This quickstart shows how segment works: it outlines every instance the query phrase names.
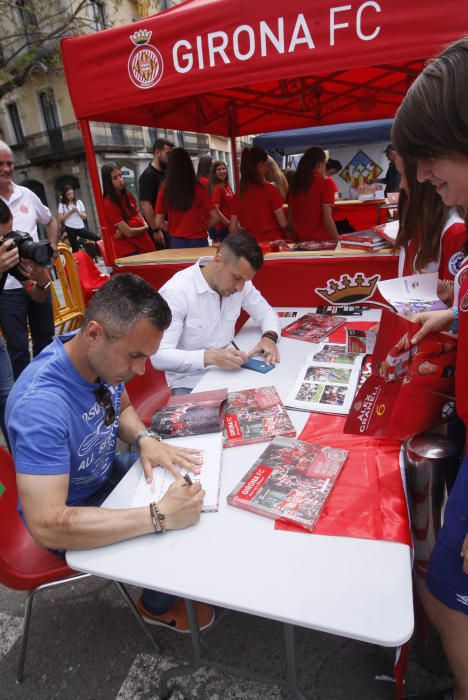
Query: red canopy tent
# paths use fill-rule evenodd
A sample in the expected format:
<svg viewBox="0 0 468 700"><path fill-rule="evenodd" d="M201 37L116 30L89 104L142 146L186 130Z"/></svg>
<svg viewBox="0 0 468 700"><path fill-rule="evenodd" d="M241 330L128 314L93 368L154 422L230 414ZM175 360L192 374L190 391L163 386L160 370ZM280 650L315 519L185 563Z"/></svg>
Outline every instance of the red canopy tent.
<svg viewBox="0 0 468 700"><path fill-rule="evenodd" d="M138 22L93 34L62 40L63 61L72 102L81 126L106 247L110 248L112 239L106 233L98 178L88 121L102 121L188 130L230 136L235 148L235 136L291 128L392 117L412 81L421 69L424 60L467 31L461 20L466 16L465 0L429 5L423 0L360 0L356 3L340 4L331 0L255 0L191 0L174 8Z"/></svg>

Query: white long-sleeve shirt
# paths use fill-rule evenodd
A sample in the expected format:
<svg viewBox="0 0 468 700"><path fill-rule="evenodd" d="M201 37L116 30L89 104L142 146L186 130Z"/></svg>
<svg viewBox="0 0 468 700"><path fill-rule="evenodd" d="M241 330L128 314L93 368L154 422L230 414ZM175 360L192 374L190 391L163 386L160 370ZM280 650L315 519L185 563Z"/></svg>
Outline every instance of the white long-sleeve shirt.
<svg viewBox="0 0 468 700"><path fill-rule="evenodd" d="M166 381L171 388L184 387L194 388L206 370L204 363L204 353L206 349L215 349L228 347L235 335L235 324L243 308L261 328L262 333L268 330L274 331L280 335L280 328L277 314L250 281L245 282L243 290L221 299L218 293L209 286L200 269L212 259L203 257L197 263L175 274L159 291L171 307L172 319L170 327L165 331L159 350L150 358L155 369L166 371Z"/></svg>

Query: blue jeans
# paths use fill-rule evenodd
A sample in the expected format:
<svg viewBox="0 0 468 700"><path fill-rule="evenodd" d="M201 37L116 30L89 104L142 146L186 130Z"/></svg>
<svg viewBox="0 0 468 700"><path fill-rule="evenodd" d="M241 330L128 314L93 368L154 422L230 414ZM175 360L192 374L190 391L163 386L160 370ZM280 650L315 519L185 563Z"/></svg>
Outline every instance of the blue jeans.
<svg viewBox="0 0 468 700"><path fill-rule="evenodd" d="M5 423L5 409L8 396L13 386L14 382L13 373L11 363L6 346L2 338L0 336L0 428L4 436L6 443L10 448Z"/></svg>
<svg viewBox="0 0 468 700"><path fill-rule="evenodd" d="M189 248L206 247L208 246L208 241L207 237L197 238L187 238L177 237L171 236L171 249Z"/></svg>
<svg viewBox="0 0 468 700"><path fill-rule="evenodd" d="M0 296L0 321L6 341L8 351L12 365L14 378L17 379L23 370L30 362L28 335L28 321L31 334L34 357L40 353L46 346L52 342L55 332L51 295L42 303L34 302L24 289L16 289L4 290Z"/></svg>
<svg viewBox="0 0 468 700"><path fill-rule="evenodd" d="M104 485L99 488L97 492L87 499L82 505L87 506L100 506L107 497L125 475L139 457L139 452L124 452L115 454L112 472ZM143 589L142 594L142 602L145 609L155 615L159 615L167 611L178 599L176 596L148 589Z"/></svg>

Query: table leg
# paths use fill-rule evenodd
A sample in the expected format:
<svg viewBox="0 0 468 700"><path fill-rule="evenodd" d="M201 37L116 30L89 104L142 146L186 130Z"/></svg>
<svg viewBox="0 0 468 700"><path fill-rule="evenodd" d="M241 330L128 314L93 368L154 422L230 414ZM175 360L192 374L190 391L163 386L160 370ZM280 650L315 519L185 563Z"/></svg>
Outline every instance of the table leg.
<svg viewBox="0 0 468 700"><path fill-rule="evenodd" d="M117 588L125 601L130 608L144 634L151 644L157 655L161 653L161 648L151 634L148 629L146 624L139 613L133 600L126 589L124 585L120 582L113 580Z"/></svg>
<svg viewBox="0 0 468 700"><path fill-rule="evenodd" d="M284 637L287 668L287 677L288 683L294 695L297 700L307 700L307 696L305 696L299 687L298 682L296 668L295 641L295 627L292 625L287 623L283 623Z"/></svg>

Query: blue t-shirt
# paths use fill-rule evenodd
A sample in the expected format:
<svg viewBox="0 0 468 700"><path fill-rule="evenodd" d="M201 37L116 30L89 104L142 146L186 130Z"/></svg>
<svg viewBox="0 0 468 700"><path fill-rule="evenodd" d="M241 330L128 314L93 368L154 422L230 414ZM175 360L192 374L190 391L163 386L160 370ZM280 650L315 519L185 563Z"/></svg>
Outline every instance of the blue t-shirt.
<svg viewBox="0 0 468 700"><path fill-rule="evenodd" d="M113 425L106 427L104 423L105 411L97 402L95 392L99 384L85 380L75 368L65 351L64 343L75 334L68 334L56 339L27 366L16 382L9 396L6 409L6 422L16 468L19 473L39 475L69 474L69 485L67 505L81 505L108 479L115 455L123 382L116 387L108 386L116 415Z"/></svg>

